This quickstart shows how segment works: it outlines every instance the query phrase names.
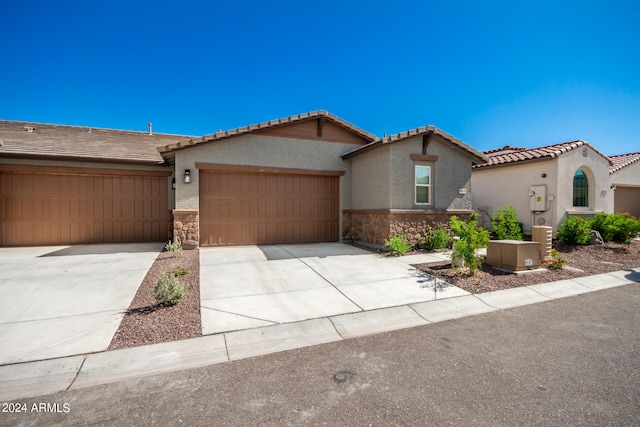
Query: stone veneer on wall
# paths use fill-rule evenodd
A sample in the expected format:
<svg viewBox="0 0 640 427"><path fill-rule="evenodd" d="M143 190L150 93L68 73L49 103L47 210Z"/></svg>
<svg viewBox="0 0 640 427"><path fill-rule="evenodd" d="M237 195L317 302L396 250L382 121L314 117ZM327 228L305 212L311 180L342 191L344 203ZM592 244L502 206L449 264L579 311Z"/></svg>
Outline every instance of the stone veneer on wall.
<svg viewBox="0 0 640 427"><path fill-rule="evenodd" d="M448 223L450 217L454 215L462 219L467 220L473 211L467 210L344 210L342 214L343 226L342 238L348 240L356 240L383 245L385 240L392 235L405 235L410 243L417 243L419 238L426 236L429 226L434 226L439 223Z"/></svg>
<svg viewBox="0 0 640 427"><path fill-rule="evenodd" d="M197 247L199 244L199 211L195 210L175 210L172 212L173 216L173 238L179 238L183 246L187 247Z"/></svg>

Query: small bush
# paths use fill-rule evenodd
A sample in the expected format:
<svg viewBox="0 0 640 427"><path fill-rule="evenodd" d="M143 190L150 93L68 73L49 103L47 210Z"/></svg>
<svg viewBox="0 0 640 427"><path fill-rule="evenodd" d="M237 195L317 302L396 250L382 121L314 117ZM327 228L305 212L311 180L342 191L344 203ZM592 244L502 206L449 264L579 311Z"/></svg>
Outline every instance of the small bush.
<svg viewBox="0 0 640 427"><path fill-rule="evenodd" d="M614 241L624 243L637 236L640 234L640 221L632 216L628 213L607 214L601 213L595 216L591 223L591 228L598 231L605 242Z"/></svg>
<svg viewBox="0 0 640 427"><path fill-rule="evenodd" d="M402 256L406 252L412 248L413 248L413 245L408 243L406 236L402 235L398 236L391 236L384 242L384 246L392 250L393 254L396 256Z"/></svg>
<svg viewBox="0 0 640 427"><path fill-rule="evenodd" d="M513 207L509 205L499 209L492 215L491 220L492 229L499 240L522 240L523 238L520 225L515 211Z"/></svg>
<svg viewBox="0 0 640 427"><path fill-rule="evenodd" d="M569 245L584 245L588 244L591 238L591 222L583 218L571 216L565 222L561 224L557 231L557 239Z"/></svg>
<svg viewBox="0 0 640 427"><path fill-rule="evenodd" d="M187 290L187 286L181 283L178 276L171 274L163 273L156 283L154 290L154 298L161 304L168 306L174 305L185 296Z"/></svg>
<svg viewBox="0 0 640 427"><path fill-rule="evenodd" d="M454 216L450 218L451 229L460 239L455 243L452 258L462 258L469 270L469 275L474 275L477 269L483 261L483 257L476 254L476 251L487 246L489 242L489 235L488 231L477 226L477 214L473 213L468 222L463 221Z"/></svg>
<svg viewBox="0 0 640 427"><path fill-rule="evenodd" d="M566 259L562 258L560 255L559 251L557 249L553 248L551 251L551 259L547 261L546 262L547 267L551 269L561 269L563 268L565 263L566 263Z"/></svg>
<svg viewBox="0 0 640 427"><path fill-rule="evenodd" d="M166 244L164 249L170 252L175 256L175 255L182 256L183 250L180 239L176 236L173 241Z"/></svg>
<svg viewBox="0 0 640 427"><path fill-rule="evenodd" d="M433 227L429 226L428 229L427 235L425 238L421 239L426 246L428 250L432 250L441 249L445 248L449 242L450 238L449 230L445 226Z"/></svg>

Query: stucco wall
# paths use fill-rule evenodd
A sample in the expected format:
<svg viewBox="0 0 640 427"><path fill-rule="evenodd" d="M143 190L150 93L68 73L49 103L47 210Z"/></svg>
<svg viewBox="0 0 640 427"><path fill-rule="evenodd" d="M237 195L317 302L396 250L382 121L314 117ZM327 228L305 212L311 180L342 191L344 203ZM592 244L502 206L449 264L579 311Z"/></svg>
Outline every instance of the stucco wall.
<svg viewBox="0 0 640 427"><path fill-rule="evenodd" d="M609 177L612 183L625 185L630 186L640 186L640 162L637 162L622 169L616 172Z"/></svg>
<svg viewBox="0 0 640 427"><path fill-rule="evenodd" d="M434 209L438 210L455 209L472 209L471 182L471 159L460 151L452 147L438 136L434 136L428 146L427 155L438 156L438 160L434 162L414 161L409 158L410 154L422 154L422 134L391 145L391 209ZM415 205L415 165L431 166L431 205ZM466 188L467 194L459 195L459 188Z"/></svg>
<svg viewBox="0 0 640 427"><path fill-rule="evenodd" d="M199 173L195 166L196 162L206 163L303 169L316 170L336 170L345 171L345 175L340 178L341 209L347 209L351 207L351 172L350 163L342 161L341 154L354 149L358 145L266 136L245 135L220 141L202 144L194 147L176 151L175 156L176 184L176 209L183 210L199 210ZM183 179L185 169L190 169L191 175L191 184L185 184Z"/></svg>
<svg viewBox="0 0 640 427"><path fill-rule="evenodd" d="M519 222L523 223L524 232L530 234L533 221L537 226L540 218L544 218L544 224L556 228L557 178L557 159L500 167L474 169L472 173L473 205L474 209L481 211L480 224L486 228L490 228L490 217L500 208L510 204L515 209ZM547 196L552 195L555 200L547 202L547 211L535 215L535 220L530 209L529 188L534 185L547 185Z"/></svg>
<svg viewBox="0 0 640 427"><path fill-rule="evenodd" d="M352 175L351 181L352 185L352 209L388 209L390 204L390 147L387 146L365 153L346 161L345 163L350 163Z"/></svg>
<svg viewBox="0 0 640 427"><path fill-rule="evenodd" d="M610 190L611 180L608 172L609 168L608 160L602 157L589 147L580 147L558 157L558 199L557 206L559 223L563 222L569 214L581 213L589 215L599 211L608 212L613 212L613 191ZM573 207L573 182L574 174L579 169L584 170L588 180L589 190L589 204L588 208ZM586 148L586 158L584 154L583 148Z"/></svg>

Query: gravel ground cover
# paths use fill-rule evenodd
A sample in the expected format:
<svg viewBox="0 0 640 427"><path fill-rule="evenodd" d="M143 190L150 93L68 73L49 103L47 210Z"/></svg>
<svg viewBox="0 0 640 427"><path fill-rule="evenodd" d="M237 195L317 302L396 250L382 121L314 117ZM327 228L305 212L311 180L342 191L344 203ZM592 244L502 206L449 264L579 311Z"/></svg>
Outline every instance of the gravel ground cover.
<svg viewBox="0 0 640 427"><path fill-rule="evenodd" d="M181 256L165 251L160 253L143 280L133 300L111 342L108 350L138 346L185 339L197 337L202 335L200 312L199 271L199 250L197 249L183 251ZM176 305L167 307L161 305L156 302L153 291L156 283L161 274L172 270L177 267L184 268L188 274L180 276L180 280L188 285L187 293Z"/></svg>

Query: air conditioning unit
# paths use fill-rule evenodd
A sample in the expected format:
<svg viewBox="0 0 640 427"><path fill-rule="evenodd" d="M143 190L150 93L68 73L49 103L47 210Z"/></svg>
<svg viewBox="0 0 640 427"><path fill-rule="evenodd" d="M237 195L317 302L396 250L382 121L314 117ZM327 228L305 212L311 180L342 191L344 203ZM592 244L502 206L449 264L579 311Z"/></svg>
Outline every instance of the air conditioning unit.
<svg viewBox="0 0 640 427"><path fill-rule="evenodd" d="M541 264L540 253L540 244L537 242L529 242L513 240L491 240L488 245L486 262L494 268L510 271L517 271L530 270L540 268Z"/></svg>

